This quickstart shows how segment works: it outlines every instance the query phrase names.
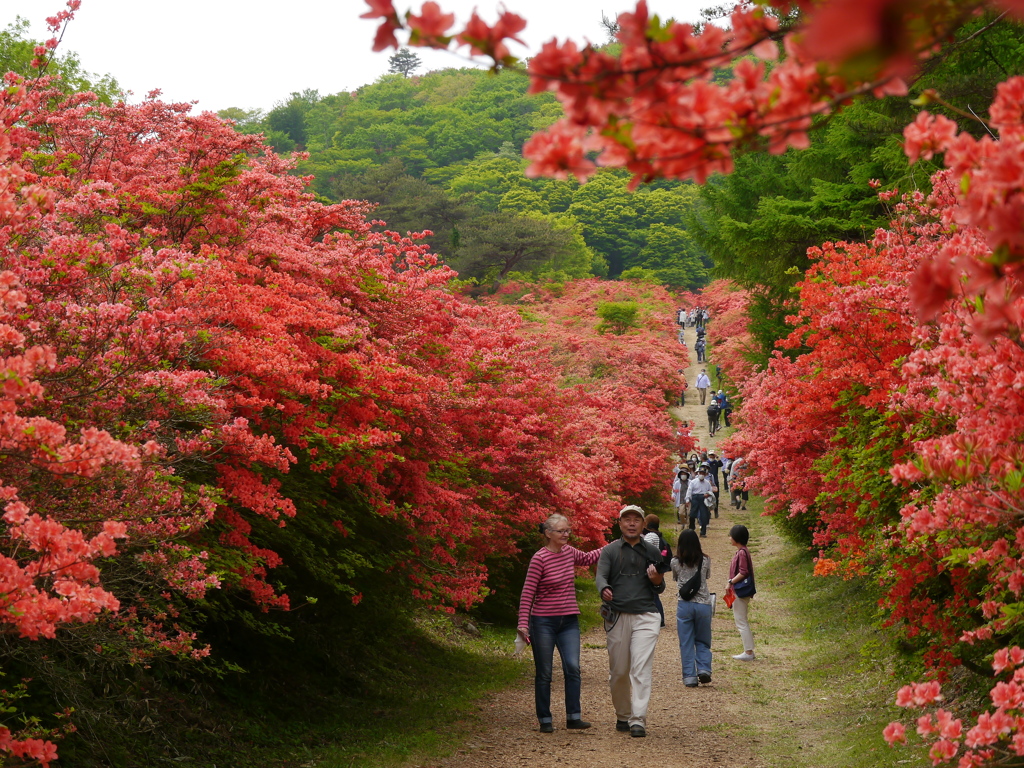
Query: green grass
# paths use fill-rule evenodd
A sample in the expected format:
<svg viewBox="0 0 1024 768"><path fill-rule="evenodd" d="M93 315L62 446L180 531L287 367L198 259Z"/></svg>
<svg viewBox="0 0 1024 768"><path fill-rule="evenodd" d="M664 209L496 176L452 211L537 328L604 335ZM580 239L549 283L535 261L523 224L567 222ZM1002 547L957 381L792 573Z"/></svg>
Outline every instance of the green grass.
<svg viewBox="0 0 1024 768"><path fill-rule="evenodd" d="M768 765L790 768L872 768L925 766L930 764L921 751L888 748L880 732L890 721L907 717L894 703L895 692L903 682L894 675L898 660L892 636L879 626L876 607L878 595L869 581L814 576L810 552L780 538L772 521L760 516L761 501L752 499L746 524L751 532L751 549L757 569L758 594L752 614L759 647L764 648L764 655L789 656L786 680L764 679L765 672L752 664L752 701L770 711L784 699L798 707L787 718L783 712L754 724ZM789 689L783 698L779 691L780 683Z"/></svg>
<svg viewBox="0 0 1024 768"><path fill-rule="evenodd" d="M309 756L319 768L379 768L404 765L412 758L427 760L451 754L474 732L479 732L482 715L478 700L490 692L505 688L532 672L528 662L511 656L515 635L515 629L482 626L478 637L463 634L453 635L447 617L424 618L421 624L434 643L409 661L414 682L380 686L388 694L372 705L363 705L358 711L338 712L336 733L320 733L323 740L335 742L329 747L309 751Z"/></svg>

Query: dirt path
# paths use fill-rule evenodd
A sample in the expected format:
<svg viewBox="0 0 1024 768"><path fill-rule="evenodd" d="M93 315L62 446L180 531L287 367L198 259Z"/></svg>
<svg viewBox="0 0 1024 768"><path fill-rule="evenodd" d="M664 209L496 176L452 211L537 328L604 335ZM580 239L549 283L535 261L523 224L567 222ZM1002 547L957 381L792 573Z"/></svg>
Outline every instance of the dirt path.
<svg viewBox="0 0 1024 768"><path fill-rule="evenodd" d="M561 673L556 660L551 701L557 730L552 734L540 734L534 714L532 674L516 687L482 702L480 722L483 729L454 755L436 765L446 768L503 768L520 765L535 768L617 768L646 765L695 766L764 766L756 756L756 736L744 724L750 716L749 686L755 665L769 663L760 659L752 665L730 658L743 649L730 612L721 602L713 622L713 684L694 689L684 688L675 622L675 583L670 579L664 596L667 618L656 649L647 738L636 739L615 730L615 718L607 683L607 658L603 628L595 628L584 637L581 657L584 718L595 725L587 731L567 731L557 714L563 709ZM712 519L703 546L712 559L711 589L722 594L733 550L726 535L732 525L747 518L750 512L735 512L727 503L721 504L719 519ZM685 329L691 360L686 374L690 384L684 408L672 409L683 419L695 422L701 445L711 449L718 441L707 437L705 406L700 405L694 382L701 367L695 363L695 331ZM753 630L758 633L757 608L751 610ZM676 524L665 519L663 529Z"/></svg>

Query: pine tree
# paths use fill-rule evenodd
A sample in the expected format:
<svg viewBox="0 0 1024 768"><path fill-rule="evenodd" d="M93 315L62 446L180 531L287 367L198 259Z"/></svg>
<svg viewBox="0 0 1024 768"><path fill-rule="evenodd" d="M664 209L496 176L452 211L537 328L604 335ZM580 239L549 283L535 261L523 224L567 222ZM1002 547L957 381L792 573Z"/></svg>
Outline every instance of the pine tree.
<svg viewBox="0 0 1024 768"><path fill-rule="evenodd" d="M421 66L421 61L418 55L403 47L389 58L389 73L400 73L406 77L411 76Z"/></svg>

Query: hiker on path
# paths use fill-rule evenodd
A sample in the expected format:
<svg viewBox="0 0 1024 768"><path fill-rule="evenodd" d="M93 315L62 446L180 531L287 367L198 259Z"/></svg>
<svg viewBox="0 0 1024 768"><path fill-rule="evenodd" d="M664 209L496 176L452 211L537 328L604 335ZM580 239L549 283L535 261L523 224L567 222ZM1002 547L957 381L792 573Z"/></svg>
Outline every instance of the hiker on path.
<svg viewBox="0 0 1024 768"><path fill-rule="evenodd" d="M697 362L706 362L706 341L702 338L698 338L694 348L697 355Z"/></svg>
<svg viewBox="0 0 1024 768"><path fill-rule="evenodd" d="M661 565L663 572L667 573L671 568L672 551L669 545L660 532L660 518L653 514L647 514L644 519L644 526L642 532L642 538L648 543L656 547L661 555ZM655 599L661 619L660 627L665 627L665 615L664 608L659 595L655 594Z"/></svg>
<svg viewBox="0 0 1024 768"><path fill-rule="evenodd" d="M746 503L749 499L749 493L746 488L746 482L747 466L743 457L737 457L732 461L730 471L730 479L731 497L733 506L738 509L746 510Z"/></svg>
<svg viewBox="0 0 1024 768"><path fill-rule="evenodd" d="M731 426L729 418L733 410L731 405L728 400L727 396L723 390L718 390L716 397L719 403L722 418L724 421L724 426L727 427Z"/></svg>
<svg viewBox="0 0 1024 768"><path fill-rule="evenodd" d="M713 397L706 410L708 419L709 435L710 437L714 437L719 428L719 420L721 412L720 406L717 400Z"/></svg>
<svg viewBox="0 0 1024 768"><path fill-rule="evenodd" d="M741 637L744 649L743 653L733 656L735 660L748 661L755 660L754 637L749 625L748 614L749 604L756 590L754 583L754 572L751 558L747 545L749 541L749 531L744 525L734 525L729 534L730 542L737 550L730 564L728 586L732 588L736 596L732 606L735 623ZM749 587L744 583L749 578Z"/></svg>
<svg viewBox="0 0 1024 768"><path fill-rule="evenodd" d="M705 405L708 390L711 385L710 379L706 372L706 369L702 369L696 380L696 386L700 394L700 404Z"/></svg>
<svg viewBox="0 0 1024 768"><path fill-rule="evenodd" d="M710 520L710 508L714 503L714 493L715 487L710 480L707 467L703 465L698 469L696 478L692 479L687 489L685 500L690 504L689 521L689 529L694 530L696 521L700 521L700 536L706 536L706 530Z"/></svg>
<svg viewBox="0 0 1024 768"><path fill-rule="evenodd" d="M685 393L688 388L688 384L685 373L683 369L677 369L680 381L681 390L680 392L679 403L680 407L685 405Z"/></svg>
<svg viewBox="0 0 1024 768"><path fill-rule="evenodd" d="M631 737L644 737L651 690L654 653L660 631L660 620L654 597L665 590L664 576L658 566L661 556L657 549L641 539L645 511L634 505L629 505L620 510L619 521L622 538L605 547L598 562L596 586L606 609L612 612L606 616L606 643L609 659L609 682L613 704L616 712L616 731L629 731Z"/></svg>
<svg viewBox="0 0 1024 768"><path fill-rule="evenodd" d="M584 553L568 544L571 528L568 519L560 514L553 514L539 527L546 543L531 559L521 596L518 624L518 632L523 640L532 644L535 663L535 699L536 713L542 734L554 731L550 700L554 650L557 646L561 660L565 689L566 725L567 729L586 729L592 725L581 719L581 692L579 611L575 591L575 571L577 567L590 566L597 562L604 548Z"/></svg>
<svg viewBox="0 0 1024 768"><path fill-rule="evenodd" d="M712 659L711 645L712 635L712 607L708 584L711 573L711 558L702 552L700 541L694 530L684 530L679 535L676 557L672 559L671 566L675 580L678 584L677 629L680 651L683 681L686 687L698 687L699 683L707 684L711 683Z"/></svg>
<svg viewBox="0 0 1024 768"><path fill-rule="evenodd" d="M682 467L676 474L673 481L672 490L672 499L676 509L677 523L683 524L685 518L686 504L684 500L685 495L690 479L690 472L686 467Z"/></svg>
<svg viewBox="0 0 1024 768"><path fill-rule="evenodd" d="M724 465L723 461L719 459L715 451L709 451L708 456L707 464L709 476L715 488L716 495L718 493L719 483L719 477L718 472ZM718 518L718 504L717 497L714 512L714 517Z"/></svg>

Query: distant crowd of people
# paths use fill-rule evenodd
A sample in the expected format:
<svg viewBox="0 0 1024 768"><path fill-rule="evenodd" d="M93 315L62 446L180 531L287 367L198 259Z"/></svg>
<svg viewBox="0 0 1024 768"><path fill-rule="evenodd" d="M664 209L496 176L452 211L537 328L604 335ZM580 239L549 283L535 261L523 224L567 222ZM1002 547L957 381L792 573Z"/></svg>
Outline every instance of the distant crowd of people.
<svg viewBox="0 0 1024 768"><path fill-rule="evenodd" d="M685 327L694 327L697 338L694 349L697 355L697 362L706 362L706 327L710 319L710 311L706 308L696 307L688 311L682 308L677 310L676 321L679 328L677 337L680 344L686 348L685 333Z"/></svg>

